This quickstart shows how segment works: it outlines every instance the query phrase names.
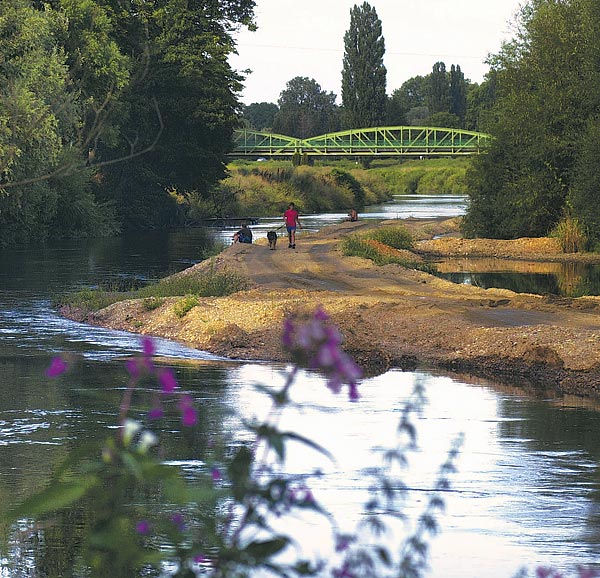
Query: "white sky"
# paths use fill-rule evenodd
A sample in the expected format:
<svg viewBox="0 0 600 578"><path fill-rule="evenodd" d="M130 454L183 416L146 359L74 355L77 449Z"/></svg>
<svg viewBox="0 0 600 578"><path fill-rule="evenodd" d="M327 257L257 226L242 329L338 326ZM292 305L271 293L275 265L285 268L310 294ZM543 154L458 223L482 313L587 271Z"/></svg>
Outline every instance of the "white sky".
<svg viewBox="0 0 600 578"><path fill-rule="evenodd" d="M387 94L391 93L409 78L430 73L436 61L444 61L448 70L452 64L458 64L467 79L480 83L488 69L484 62L487 56L498 52L502 41L513 37L511 24L522 0L368 0L381 21L386 50L384 61L387 71ZM256 32L241 31L237 36L239 54L231 57L230 64L238 71L250 69L241 98L243 103L266 102L276 103L287 82L297 76L312 78L326 91L337 94L337 103L341 105L341 73L344 50L343 37L350 25L350 9L356 4L362 5L363 0L256 0Z"/></svg>

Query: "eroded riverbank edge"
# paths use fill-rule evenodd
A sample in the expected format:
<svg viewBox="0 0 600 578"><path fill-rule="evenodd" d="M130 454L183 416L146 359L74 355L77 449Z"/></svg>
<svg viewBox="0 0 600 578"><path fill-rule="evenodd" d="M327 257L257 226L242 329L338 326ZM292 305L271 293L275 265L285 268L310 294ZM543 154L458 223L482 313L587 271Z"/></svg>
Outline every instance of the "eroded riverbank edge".
<svg viewBox="0 0 600 578"><path fill-rule="evenodd" d="M232 245L217 256L176 275L202 275L209 269L234 270L248 277L251 289L222 298L204 298L181 319L174 312L174 304L181 298L166 298L160 307L148 312L140 299L120 302L92 314L62 309L66 317L109 328L166 338L222 356L242 360L288 361L281 345L282 322L287 315L306 317L321 305L344 335L344 349L372 374L394 367L410 370L418 367L473 374L549 395L571 394L600 399L600 297L564 298L515 293L500 289L487 289L450 283L421 271L390 264L379 268L365 259L342 256L338 243L346 234L374 227L404 224L418 240L412 255L416 261L438 257L474 256L533 261L600 261L598 254L561 255L554 239L519 239L514 241L474 240L461 239L457 233L459 219L425 219L409 219L377 223L366 221L329 226L318 233L300 233L295 251L280 242L277 251L270 251L264 238L251 245Z"/></svg>

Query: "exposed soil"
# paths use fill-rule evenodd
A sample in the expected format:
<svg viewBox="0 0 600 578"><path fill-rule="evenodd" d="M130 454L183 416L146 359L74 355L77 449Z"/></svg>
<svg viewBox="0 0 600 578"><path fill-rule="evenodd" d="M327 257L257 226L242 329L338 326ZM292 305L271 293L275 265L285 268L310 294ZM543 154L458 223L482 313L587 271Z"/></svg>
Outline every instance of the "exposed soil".
<svg viewBox="0 0 600 578"><path fill-rule="evenodd" d="M463 372L559 395L566 393L600 398L600 297L564 298L515 293L500 289L485 289L448 282L423 272L395 265L377 266L361 258L343 256L338 246L341 238L350 232L384 224L359 221L331 226L316 234L299 232L296 249L287 249L287 239L280 237L277 250L270 251L265 238L252 245L235 244L214 258L183 271L177 275L202 275L207 267L233 269L247 276L253 288L225 298L205 298L181 319L174 314L173 305L179 298L168 299L154 311L145 311L140 301L120 302L84 319L93 324L173 339L196 348L233 358L286 361L280 343L282 321L288 314L307 315L321 304L344 334L344 348L369 371L378 372L393 366L411 370L418 366ZM468 240L458 237L458 219L408 220L402 221L419 240L410 258L415 261L436 257L486 256L505 259L547 262L570 260L600 260L597 255L563 255L553 239L519 239L514 241Z"/></svg>

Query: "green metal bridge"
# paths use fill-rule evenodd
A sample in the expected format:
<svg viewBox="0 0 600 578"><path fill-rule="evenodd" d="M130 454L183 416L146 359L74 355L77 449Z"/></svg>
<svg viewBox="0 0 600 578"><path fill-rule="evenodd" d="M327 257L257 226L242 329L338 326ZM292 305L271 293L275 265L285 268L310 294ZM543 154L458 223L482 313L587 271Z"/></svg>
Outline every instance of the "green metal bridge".
<svg viewBox="0 0 600 578"><path fill-rule="evenodd" d="M430 127L396 126L349 130L302 139L244 129L237 130L234 135L235 148L229 155L233 157L284 157L299 154L311 156L368 157L418 156L455 156L481 154L492 139L490 135L483 133L458 129Z"/></svg>

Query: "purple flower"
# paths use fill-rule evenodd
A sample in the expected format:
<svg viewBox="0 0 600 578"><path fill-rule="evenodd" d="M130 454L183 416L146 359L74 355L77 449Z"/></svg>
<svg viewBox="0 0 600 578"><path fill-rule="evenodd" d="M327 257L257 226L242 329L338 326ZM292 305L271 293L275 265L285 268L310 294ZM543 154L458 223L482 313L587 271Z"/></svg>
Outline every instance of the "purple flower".
<svg viewBox="0 0 600 578"><path fill-rule="evenodd" d="M341 568L332 570L332 575L336 578L355 578L355 574L354 574L350 571L348 562L345 562Z"/></svg>
<svg viewBox="0 0 600 578"><path fill-rule="evenodd" d="M329 316L322 307L323 306L318 306L315 312L314 317L316 319L321 321L325 321L329 320Z"/></svg>
<svg viewBox="0 0 600 578"><path fill-rule="evenodd" d="M557 571L549 567L540 566L536 568L536 578L562 578L562 575Z"/></svg>
<svg viewBox="0 0 600 578"><path fill-rule="evenodd" d="M125 366L127 371L133 379L139 379L141 372L141 368L138 359L132 358L125 361Z"/></svg>
<svg viewBox="0 0 600 578"><path fill-rule="evenodd" d="M148 357L152 357L155 353L155 349L153 341L148 337L144 337L142 340L142 347L144 356Z"/></svg>
<svg viewBox="0 0 600 578"><path fill-rule="evenodd" d="M182 424L187 427L192 427L197 424L197 415L196 410L192 407L187 406L182 412Z"/></svg>
<svg viewBox="0 0 600 578"><path fill-rule="evenodd" d="M142 535L146 535L150 533L151 529L151 524L146 520L140 520L136 525L135 530L138 534Z"/></svg>
<svg viewBox="0 0 600 578"><path fill-rule="evenodd" d="M157 374L158 380L162 388L162 393L172 393L176 389L178 385L174 374L171 368L165 368L160 370L159 370Z"/></svg>
<svg viewBox="0 0 600 578"><path fill-rule="evenodd" d="M220 470L216 467L212 467L211 470L211 477L214 483L219 481L222 480L222 475Z"/></svg>
<svg viewBox="0 0 600 578"><path fill-rule="evenodd" d="M162 418L164 415L164 411L162 407L158 406L156 406L149 410L148 414L147 415L150 420L154 420Z"/></svg>
<svg viewBox="0 0 600 578"><path fill-rule="evenodd" d="M59 376L66 372L67 368L67 363L60 357L56 357L52 359L50 366L45 371L46 376L51 378Z"/></svg>
<svg viewBox="0 0 600 578"><path fill-rule="evenodd" d="M350 401L356 401L359 397L357 382L362 376L362 371L352 358L341 349L342 336L337 328L327 323L329 317L322 308L318 307L310 320L302 324L295 323L292 319L285 319L282 341L283 345L291 354L296 363L324 372L327 378L327 386L333 393L339 393L343 385L347 384L349 388L348 393Z"/></svg>
<svg viewBox="0 0 600 578"><path fill-rule="evenodd" d="M309 487L305 485L302 485L296 488L290 488L288 495L290 501L297 504L304 505L315 504L315 499Z"/></svg>
<svg viewBox="0 0 600 578"><path fill-rule="evenodd" d="M337 534L336 539L335 552L341 552L346 551L355 540L356 539L354 536L346 534Z"/></svg>
<svg viewBox="0 0 600 578"><path fill-rule="evenodd" d="M184 518L182 514L180 513L176 513L171 516L171 520L173 523L178 529L181 532L185 531L186 527Z"/></svg>
<svg viewBox="0 0 600 578"><path fill-rule="evenodd" d="M178 408L180 409L182 418L182 422L184 426L189 427L196 425L197 421L197 413L193 405L192 398L188 395L182 395L179 401Z"/></svg>

